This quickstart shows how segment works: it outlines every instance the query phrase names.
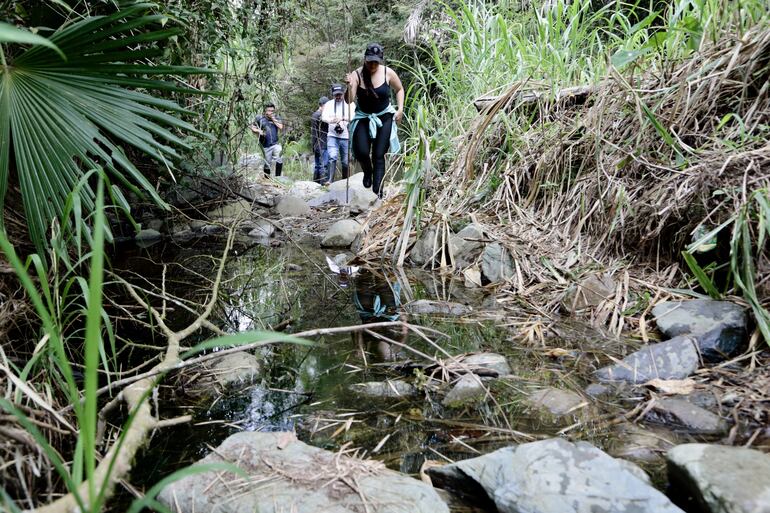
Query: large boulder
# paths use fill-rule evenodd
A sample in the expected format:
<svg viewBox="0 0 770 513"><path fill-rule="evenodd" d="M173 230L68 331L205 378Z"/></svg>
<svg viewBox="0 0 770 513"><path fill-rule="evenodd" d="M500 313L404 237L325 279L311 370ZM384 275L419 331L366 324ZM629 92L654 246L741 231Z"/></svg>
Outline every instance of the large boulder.
<svg viewBox="0 0 770 513"><path fill-rule="evenodd" d="M663 342L650 345L625 357L620 363L599 369L596 374L600 381L624 381L632 383L643 383L656 378L668 380L673 379L682 379L690 375L698 368L700 360L698 350L694 340L690 337L682 336Z"/></svg>
<svg viewBox="0 0 770 513"><path fill-rule="evenodd" d="M362 227L357 221L350 219L346 219L335 222L327 231L321 242L322 247L349 247L352 242L361 231Z"/></svg>
<svg viewBox="0 0 770 513"><path fill-rule="evenodd" d="M283 196L278 202L275 208L277 213L282 217L303 217L309 215L311 211L310 207L303 199L291 196Z"/></svg>
<svg viewBox="0 0 770 513"><path fill-rule="evenodd" d="M493 243L486 246L482 254L482 263L481 268L483 276L491 283L499 283L507 280L513 277L515 272L512 258L509 253L501 243Z"/></svg>
<svg viewBox="0 0 770 513"><path fill-rule="evenodd" d="M706 299L696 299L685 301L668 301L657 304L652 310L658 328L669 337L674 337L687 334L695 336L702 355L709 360L718 360L733 354L739 350L745 342L747 333L747 318L745 310L740 306L731 302Z"/></svg>
<svg viewBox="0 0 770 513"><path fill-rule="evenodd" d="M178 513L276 513L293 511L305 513L357 513L365 511L384 513L449 513L448 508L433 488L422 482L386 468L380 462L357 459L304 444L296 439L293 433L281 432L240 432L229 437L199 463L229 462L243 470L249 478L219 470L192 474L165 487L159 495L159 501Z"/></svg>
<svg viewBox="0 0 770 513"><path fill-rule="evenodd" d="M633 463L613 458L591 444L584 442L573 443L557 438L503 448L483 456L428 470L434 484L461 489L476 489L480 486L501 513L683 513L667 497L652 487L646 474Z"/></svg>
<svg viewBox="0 0 770 513"><path fill-rule="evenodd" d="M770 456L759 451L743 448L704 444L684 444L675 447L667 452L669 480L675 488L686 490L698 503L702 511L712 513L770 513Z"/></svg>
<svg viewBox="0 0 770 513"><path fill-rule="evenodd" d="M462 269L470 265L478 256L481 252L484 244L484 236L482 227L477 224L473 223L468 225L458 232L450 237L450 246L455 267Z"/></svg>
<svg viewBox="0 0 770 513"><path fill-rule="evenodd" d="M293 183L288 192L288 195L308 201L323 195L324 193L321 185L312 181L298 181Z"/></svg>

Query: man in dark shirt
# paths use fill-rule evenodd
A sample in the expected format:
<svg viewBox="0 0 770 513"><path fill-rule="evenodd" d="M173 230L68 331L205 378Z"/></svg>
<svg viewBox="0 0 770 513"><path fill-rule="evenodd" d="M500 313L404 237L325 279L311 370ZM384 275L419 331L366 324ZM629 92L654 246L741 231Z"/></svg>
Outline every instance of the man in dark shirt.
<svg viewBox="0 0 770 513"><path fill-rule="evenodd" d="M330 100L326 96L322 96L319 100L319 107L311 116L311 145L313 149L315 161L313 180L318 183L322 183L328 172L328 161L327 140L328 124L320 120L324 104Z"/></svg>
<svg viewBox="0 0 770 513"><path fill-rule="evenodd" d="M256 118L250 128L252 132L259 135L259 140L263 150L265 159L264 164L264 172L266 177L270 177L271 168L273 161L275 164L275 177L281 176L283 162L281 155L282 148L279 142L279 131L283 130L284 126L279 118L275 114L275 106L271 102L265 105L264 114Z"/></svg>

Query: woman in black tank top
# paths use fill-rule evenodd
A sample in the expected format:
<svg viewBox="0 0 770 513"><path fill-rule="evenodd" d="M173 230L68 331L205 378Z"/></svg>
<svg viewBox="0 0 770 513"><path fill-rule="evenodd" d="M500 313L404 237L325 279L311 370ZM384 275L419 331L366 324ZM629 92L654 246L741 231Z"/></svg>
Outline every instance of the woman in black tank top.
<svg viewBox="0 0 770 513"><path fill-rule="evenodd" d="M348 101L356 101L356 111L377 116L383 125L377 127L375 138L370 136L370 122L367 118L359 121L351 137L352 147L355 158L361 165L364 175L363 183L366 188L371 187L378 196L382 198L382 181L385 170L385 154L389 148L393 122L400 123L403 114L404 90L398 75L384 65L384 54L382 46L376 43L368 45L364 55L364 62L362 67L348 75L349 93L356 96ZM397 109L389 109L391 90L396 94Z"/></svg>

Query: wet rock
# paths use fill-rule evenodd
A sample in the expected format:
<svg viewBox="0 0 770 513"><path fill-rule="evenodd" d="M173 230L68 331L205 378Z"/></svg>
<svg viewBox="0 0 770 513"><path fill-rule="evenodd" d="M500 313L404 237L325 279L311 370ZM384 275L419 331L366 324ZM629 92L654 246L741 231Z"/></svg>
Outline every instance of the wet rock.
<svg viewBox="0 0 770 513"><path fill-rule="evenodd" d="M544 388L533 393L527 398L527 402L534 408L545 410L557 417L563 416L573 412L581 407L581 405L585 406L585 400L579 395L571 391L554 388Z"/></svg>
<svg viewBox="0 0 770 513"><path fill-rule="evenodd" d="M470 403L474 403L485 397L487 392L486 388L479 377L474 374L465 374L458 380L442 401L442 404L447 407L455 408L464 406Z"/></svg>
<svg viewBox="0 0 770 513"><path fill-rule="evenodd" d="M613 389L605 384L597 383L592 383L587 386L584 391L589 396L594 398L598 398L612 394Z"/></svg>
<svg viewBox="0 0 770 513"><path fill-rule="evenodd" d="M174 232L171 237L174 241L179 242L183 242L188 241L195 237L195 233L192 230L188 229L186 230L179 230Z"/></svg>
<svg viewBox="0 0 770 513"><path fill-rule="evenodd" d="M240 432L229 437L217 448L199 463L232 462L249 475L249 480L220 470L190 475L165 487L158 497L160 501L178 513L224 513L228 512L273 513L294 511L304 513L356 513L366 511L385 513L448 513L448 508L431 486L386 468L379 462L352 458L305 444L297 440L293 433L277 432Z"/></svg>
<svg viewBox="0 0 770 513"><path fill-rule="evenodd" d="M450 237L450 245L454 262L456 268L464 268L471 264L478 256L481 252L484 244L483 240L484 236L482 227L478 224L472 223Z"/></svg>
<svg viewBox="0 0 770 513"><path fill-rule="evenodd" d="M482 254L482 262L481 266L483 276L491 283L499 283L514 277L514 270L513 261L508 251L499 243L487 244Z"/></svg>
<svg viewBox="0 0 770 513"><path fill-rule="evenodd" d="M322 186L316 182L310 181L296 181L289 190L288 195L308 201L323 195L324 193Z"/></svg>
<svg viewBox="0 0 770 513"><path fill-rule="evenodd" d="M247 352L237 352L224 355L193 367L186 373L193 378L184 387L186 393L192 396L209 396L230 387L243 384L251 384L259 377L261 366L259 361L255 355Z"/></svg>
<svg viewBox="0 0 770 513"><path fill-rule="evenodd" d="M705 434L722 434L726 432L728 428L727 422L717 415L711 412L693 404L685 399L672 397L656 398L653 408L654 412L662 417L663 421L679 425L690 431Z"/></svg>
<svg viewBox="0 0 770 513"><path fill-rule="evenodd" d="M161 233L154 229L143 229L136 234L135 239L138 242L159 241L162 237Z"/></svg>
<svg viewBox="0 0 770 513"><path fill-rule="evenodd" d="M277 213L282 217L301 217L309 215L311 212L310 206L302 199L291 196L282 196L275 207Z"/></svg>
<svg viewBox="0 0 770 513"><path fill-rule="evenodd" d="M404 305L405 310L412 314L437 314L457 316L461 316L466 315L472 312L472 308L462 304L443 301L421 300L417 300Z"/></svg>
<svg viewBox="0 0 770 513"><path fill-rule="evenodd" d="M668 301L660 303L653 308L652 312L658 327L663 333L670 337L688 334L694 335L703 356L709 360L718 360L735 353L745 344L747 333L747 319L745 310L737 304L731 302L706 299L697 299L686 301Z"/></svg>
<svg viewBox="0 0 770 513"><path fill-rule="evenodd" d="M201 232L206 235L214 235L219 234L225 232L225 227L221 225L217 224L207 224L201 228Z"/></svg>
<svg viewBox="0 0 770 513"><path fill-rule="evenodd" d="M200 220L191 220L189 224L191 230L197 232L202 230L208 223L204 221Z"/></svg>
<svg viewBox="0 0 770 513"><path fill-rule="evenodd" d="M159 232L163 229L164 225L165 224L163 220L157 219L151 219L146 223L146 227L149 229L158 231Z"/></svg>
<svg viewBox="0 0 770 513"><path fill-rule="evenodd" d="M272 236L275 232L275 226L268 221L261 221L256 224L256 226L247 234L251 237L258 238L268 238Z"/></svg>
<svg viewBox="0 0 770 513"><path fill-rule="evenodd" d="M603 302L614 297L616 286L610 275L606 274L593 274L582 280L579 284L571 286L567 291L562 305L569 311L573 312L597 306Z"/></svg>
<svg viewBox="0 0 770 513"><path fill-rule="evenodd" d="M618 443L611 451L612 456L642 462L651 462L659 460L668 450L676 444L674 435L668 431L644 428L633 424L628 423L621 426L617 433Z"/></svg>
<svg viewBox="0 0 770 513"><path fill-rule="evenodd" d="M699 366L699 355L694 341L691 337L681 336L668 341L650 345L624 358L620 363L597 370L596 375L600 381L625 381L633 383L644 383L654 378L667 379L681 379L691 375Z"/></svg>
<svg viewBox="0 0 770 513"><path fill-rule="evenodd" d="M241 218L248 218L251 214L251 210L252 204L244 200L239 200L239 201L227 203L221 205L211 210L206 213L207 218L219 220Z"/></svg>
<svg viewBox="0 0 770 513"><path fill-rule="evenodd" d="M669 478L674 487L687 490L701 506L702 510L712 513L770 513L770 456L759 451L743 448L704 444L683 444L673 448L667 454Z"/></svg>
<svg viewBox="0 0 770 513"><path fill-rule="evenodd" d="M630 462L613 458L587 442L573 443L557 438L504 448L483 456L428 470L434 484L462 489L480 485L501 513L598 513L682 513L664 495L650 486L648 477L640 468Z"/></svg>
<svg viewBox="0 0 770 513"><path fill-rule="evenodd" d="M321 241L322 247L349 247L355 238L362 230L362 226L354 220L350 219L347 219L338 221L331 226Z"/></svg>
<svg viewBox="0 0 770 513"><path fill-rule="evenodd" d="M387 380L383 382L373 382L359 383L351 385L351 390L357 394L370 397L385 398L393 398L406 397L416 395L417 389L407 382L400 380Z"/></svg>
<svg viewBox="0 0 770 513"><path fill-rule="evenodd" d="M431 226L423 230L418 240L417 240L413 246L409 254L410 260L415 264L421 266L429 262L434 258L436 253L440 254L441 250L441 237L437 236L438 232L435 226Z"/></svg>
<svg viewBox="0 0 770 513"><path fill-rule="evenodd" d="M511 369L504 356L496 353L478 353L465 356L460 359L462 372L472 372L479 375L497 377L507 376L511 374Z"/></svg>

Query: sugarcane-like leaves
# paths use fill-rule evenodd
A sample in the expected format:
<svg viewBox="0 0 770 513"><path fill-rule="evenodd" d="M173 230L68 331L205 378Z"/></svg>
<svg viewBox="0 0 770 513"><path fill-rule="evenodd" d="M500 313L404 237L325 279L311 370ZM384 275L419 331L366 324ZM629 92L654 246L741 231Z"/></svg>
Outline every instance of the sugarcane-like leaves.
<svg viewBox="0 0 770 513"><path fill-rule="evenodd" d="M187 147L177 134L184 132L201 134L193 126L176 116L188 112L173 102L155 97L144 91L157 90L195 93L199 92L156 78L163 75L179 75L208 73L201 68L151 65L147 59L158 53L157 43L177 33L174 29L161 28L164 17L152 12L155 4L137 4L108 16L94 16L63 26L50 37L47 44L42 44L41 38L9 29L5 31L5 40L21 44L34 44L0 68L0 216L4 203L10 173L15 170L21 191L31 239L41 252L47 244L46 233L50 223L63 211L67 196L87 170L101 166L109 171L117 183L130 190L147 195L161 205L165 205L150 183L126 156L121 147L132 146L160 162L170 163L179 157L174 148ZM87 186L81 193L82 204L88 212L93 208L94 192Z"/></svg>

